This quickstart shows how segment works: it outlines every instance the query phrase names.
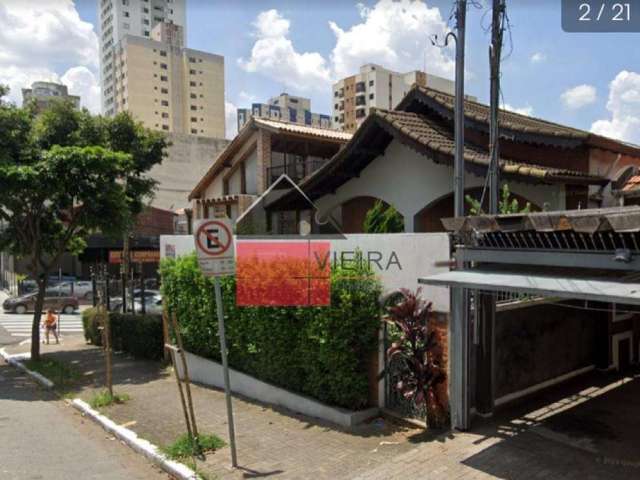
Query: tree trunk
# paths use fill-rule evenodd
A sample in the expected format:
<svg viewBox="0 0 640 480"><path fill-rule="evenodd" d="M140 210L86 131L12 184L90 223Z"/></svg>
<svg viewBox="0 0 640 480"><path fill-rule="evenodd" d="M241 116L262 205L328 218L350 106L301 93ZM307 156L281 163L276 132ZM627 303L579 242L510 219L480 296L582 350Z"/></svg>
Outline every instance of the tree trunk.
<svg viewBox="0 0 640 480"><path fill-rule="evenodd" d="M32 325L31 352L31 359L37 362L40 358L40 324L46 289L48 281L47 274L45 274L42 279L38 280L38 292L35 305Z"/></svg>

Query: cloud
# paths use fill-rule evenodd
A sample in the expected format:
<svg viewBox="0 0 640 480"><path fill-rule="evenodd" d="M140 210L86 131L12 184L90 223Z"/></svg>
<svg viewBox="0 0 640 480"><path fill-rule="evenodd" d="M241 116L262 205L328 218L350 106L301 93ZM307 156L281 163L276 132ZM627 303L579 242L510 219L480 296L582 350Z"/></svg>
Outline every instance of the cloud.
<svg viewBox="0 0 640 480"><path fill-rule="evenodd" d="M332 69L336 79L355 74L360 66L366 63L378 63L390 69L402 71L421 69L426 65L427 72L451 78L454 73L455 64L448 54L447 50L430 45L429 37L435 34L443 40L448 28L437 7L430 8L426 3L407 0L380 0L374 7L369 8L359 5L362 22L352 26L347 30L343 30L334 22L330 22L330 27L336 37L336 44L331 54Z"/></svg>
<svg viewBox="0 0 640 480"><path fill-rule="evenodd" d="M225 101L225 133L227 139L231 139L235 137L237 133L237 108L232 102Z"/></svg>
<svg viewBox="0 0 640 480"><path fill-rule="evenodd" d="M527 116L532 116L534 111L532 106L528 105L523 107L515 107L509 104L503 104L502 107L503 109L516 113Z"/></svg>
<svg viewBox="0 0 640 480"><path fill-rule="evenodd" d="M70 68L61 78L61 82L67 86L70 94L81 96L81 106L85 107L93 113L99 113L101 108L100 101L100 87L99 82L93 72L86 67L82 66Z"/></svg>
<svg viewBox="0 0 640 480"><path fill-rule="evenodd" d="M640 74L635 72L621 71L609 85L609 95L606 109L611 113L611 118L598 120L592 124L591 131L597 134L609 137L640 144Z"/></svg>
<svg viewBox="0 0 640 480"><path fill-rule="evenodd" d="M40 80L60 81L60 75L73 83L77 93L89 95L96 95L95 73L98 67L98 41L92 24L81 20L79 14L70 0L33 0L28 2L16 0L6 0L0 4L0 83L7 84L11 89L9 99L17 103L21 102L21 88L30 86L33 81ZM97 98L82 98L83 102L95 110L96 102L99 102L99 90ZM94 84L90 85L91 79L86 75L88 71L94 76ZM77 70L78 67L84 68L86 72Z"/></svg>
<svg viewBox="0 0 640 480"><path fill-rule="evenodd" d="M290 22L286 19L274 8L260 13L254 23L256 41L253 46L249 60L239 59L239 65L248 72L258 72L266 76L298 90L306 91L312 89L325 89L330 83L330 73L324 58L318 52L309 52L299 53L294 47L292 41L288 38Z"/></svg>
<svg viewBox="0 0 640 480"><path fill-rule="evenodd" d="M530 58L530 62L534 64L539 63L546 61L547 57L546 53L540 52L536 52L532 54Z"/></svg>
<svg viewBox="0 0 640 480"><path fill-rule="evenodd" d="M597 97L596 92L596 88L591 85L583 84L566 90L561 96L561 100L565 107L572 109L578 109L593 103L595 102Z"/></svg>
<svg viewBox="0 0 640 480"><path fill-rule="evenodd" d="M453 78L455 64L451 57L451 47L444 49L432 46L429 37L436 34L442 40L447 32L447 26L437 7L429 7L424 2L408 0L381 0L370 9L359 4L361 22L343 30L335 21L329 22L329 27L335 36L335 44L328 59L317 52L299 52L289 37L291 22L275 9L260 12L253 24L255 41L249 59L240 59L239 64L245 71L264 75L288 87L303 91L316 90L325 90L336 80L357 73L361 65L368 63L378 63L389 69L402 71L422 70L426 64L426 72Z"/></svg>

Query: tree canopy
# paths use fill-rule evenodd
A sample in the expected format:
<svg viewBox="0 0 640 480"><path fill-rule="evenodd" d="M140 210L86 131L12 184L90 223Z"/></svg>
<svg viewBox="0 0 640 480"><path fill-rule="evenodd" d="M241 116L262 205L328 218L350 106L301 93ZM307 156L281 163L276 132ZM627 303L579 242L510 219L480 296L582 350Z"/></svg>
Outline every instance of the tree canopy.
<svg viewBox="0 0 640 480"><path fill-rule="evenodd" d="M146 175L152 167L162 161L167 142L161 133L148 130L125 113L109 118L93 116L86 110L76 110L70 102L58 101L38 115L32 107L19 108L4 101L0 104L0 248L27 259L29 273L38 281L39 296L34 317L32 340L32 358L37 358L39 351L39 321L48 274L65 252L78 253L82 251L90 234L99 232L116 236L126 231L134 218L151 198L157 183Z"/></svg>
<svg viewBox="0 0 640 480"><path fill-rule="evenodd" d="M388 206L380 200L377 200L374 205L366 214L363 227L364 233L400 233L404 231L404 220L401 214L392 206Z"/></svg>

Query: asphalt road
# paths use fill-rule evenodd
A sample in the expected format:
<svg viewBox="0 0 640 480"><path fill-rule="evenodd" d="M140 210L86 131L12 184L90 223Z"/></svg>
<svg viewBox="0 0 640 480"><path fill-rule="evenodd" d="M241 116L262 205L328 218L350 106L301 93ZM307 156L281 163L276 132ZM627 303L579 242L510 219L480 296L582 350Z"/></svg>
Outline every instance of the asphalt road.
<svg viewBox="0 0 640 480"><path fill-rule="evenodd" d="M50 393L38 387L22 373L0 360L0 480L57 480L80 479L110 480L131 479L157 480L170 478L150 464L144 459L89 420L85 419L70 406Z"/></svg>

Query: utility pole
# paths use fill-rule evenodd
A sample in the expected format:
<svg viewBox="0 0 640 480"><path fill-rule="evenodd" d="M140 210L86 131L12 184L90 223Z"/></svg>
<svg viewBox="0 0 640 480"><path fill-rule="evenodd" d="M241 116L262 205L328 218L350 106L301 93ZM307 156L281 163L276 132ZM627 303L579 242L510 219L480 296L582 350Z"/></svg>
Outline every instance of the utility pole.
<svg viewBox="0 0 640 480"><path fill-rule="evenodd" d="M492 38L489 50L490 73L490 164L488 173L489 177L489 213L494 215L499 213L500 182L499 147L499 120L498 116L500 96L500 65L506 9L506 0L493 0L492 11ZM480 293L477 299L476 318L478 334L476 389L476 409L479 416L490 417L493 413L495 402L495 327L496 309L495 298L492 293Z"/></svg>
<svg viewBox="0 0 640 480"><path fill-rule="evenodd" d="M489 214L498 214L500 173L499 156L499 122L498 115L500 99L500 66L504 27L504 22L506 7L506 0L493 0L492 15L492 38L489 50L490 68L490 146L489 191Z"/></svg>
<svg viewBox="0 0 640 480"><path fill-rule="evenodd" d="M450 374L450 387L451 419L452 427L463 431L469 429L469 338L467 290L459 287L451 288L451 320L449 324L449 331L451 359ZM456 217L464 217L464 167L464 125L465 121L464 110L464 84L465 28L467 4L466 0L456 0L456 33L450 32L446 37L453 36L456 41L455 107L454 108L454 141L455 145L454 160L454 213ZM457 268L464 267L458 259Z"/></svg>
<svg viewBox="0 0 640 480"><path fill-rule="evenodd" d="M454 157L454 212L456 217L464 216L464 189L465 185L464 176L464 77L465 51L465 29L467 5L466 0L457 0L456 21L456 55L455 88L454 127L455 150Z"/></svg>

